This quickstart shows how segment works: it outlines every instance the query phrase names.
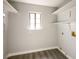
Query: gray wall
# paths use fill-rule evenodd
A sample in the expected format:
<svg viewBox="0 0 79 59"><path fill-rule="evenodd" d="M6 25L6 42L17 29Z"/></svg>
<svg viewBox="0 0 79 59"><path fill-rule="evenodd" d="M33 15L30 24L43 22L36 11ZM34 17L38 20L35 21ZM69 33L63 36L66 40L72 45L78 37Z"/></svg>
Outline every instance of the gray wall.
<svg viewBox="0 0 79 59"><path fill-rule="evenodd" d="M14 14L10 13L9 16L9 21L8 25L9 23L8 30L8 52L9 54L14 53L22 52L26 51L26 52L30 51L35 50L46 48L54 47L57 46L57 36L56 31L57 33L56 25L55 25L50 22L56 21L56 16L51 14L51 13L56 9L51 7L39 6L33 5L21 3L14 3L16 2L12 3L13 6L14 4L14 7L18 10L18 14ZM41 24L42 28L41 30L37 30L35 31L36 30L33 31L28 29L29 25L28 22L29 24L29 13L27 12L32 11L41 12Z"/></svg>
<svg viewBox="0 0 79 59"><path fill-rule="evenodd" d="M76 37L73 37L71 33L74 31L75 33L76 31L76 22L75 24L76 18L76 11L75 6L73 7L69 9L69 8L66 10L58 14L58 19L56 20L61 21L65 21L63 20L67 21L69 20L73 21L69 24L64 24L66 23L60 24L58 26L58 43L60 44L58 44L61 49L62 47L62 49L65 53L71 57L73 58L71 59L76 59ZM67 16L69 15L69 11L71 11L71 17ZM64 34L65 35L62 35L62 31Z"/></svg>
<svg viewBox="0 0 79 59"><path fill-rule="evenodd" d="M3 52L4 56L3 54L3 59L8 59L6 57L8 53L8 49L7 42L7 36L8 24L8 13L5 9L4 11L5 15L3 18L3 46L4 44L3 48Z"/></svg>

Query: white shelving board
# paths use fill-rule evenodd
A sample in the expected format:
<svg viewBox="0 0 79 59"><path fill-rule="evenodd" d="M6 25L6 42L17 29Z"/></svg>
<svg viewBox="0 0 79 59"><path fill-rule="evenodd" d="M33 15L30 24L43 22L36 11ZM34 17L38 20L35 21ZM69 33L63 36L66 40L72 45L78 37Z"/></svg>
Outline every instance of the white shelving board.
<svg viewBox="0 0 79 59"><path fill-rule="evenodd" d="M57 15L62 13L63 12L76 6L75 1L76 0L72 0L74 1L71 1L62 7L52 13L52 15ZM56 24L69 24L74 23L75 25L76 21L74 20L68 20L70 19L66 20L68 19L60 21L54 22L51 23ZM63 16L62 15L62 17L63 17Z"/></svg>
<svg viewBox="0 0 79 59"><path fill-rule="evenodd" d="M51 22L54 24L69 24L74 23L75 25L76 21L58 21L56 22Z"/></svg>
<svg viewBox="0 0 79 59"><path fill-rule="evenodd" d="M75 2L77 1L74 0L72 1L71 1L62 7L53 12L52 14L57 14L66 10L76 5Z"/></svg>
<svg viewBox="0 0 79 59"><path fill-rule="evenodd" d="M7 2L9 1L4 0L3 2L4 6L3 4L4 10L5 10L9 12L17 13L18 11L9 3Z"/></svg>

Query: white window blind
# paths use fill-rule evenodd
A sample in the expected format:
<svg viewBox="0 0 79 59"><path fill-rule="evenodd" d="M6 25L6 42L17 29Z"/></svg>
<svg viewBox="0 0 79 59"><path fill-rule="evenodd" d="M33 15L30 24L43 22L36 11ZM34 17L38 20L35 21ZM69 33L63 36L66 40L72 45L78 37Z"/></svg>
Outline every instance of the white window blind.
<svg viewBox="0 0 79 59"><path fill-rule="evenodd" d="M40 18L41 20L40 15L39 13L30 13L30 29L32 30L36 30L40 29Z"/></svg>

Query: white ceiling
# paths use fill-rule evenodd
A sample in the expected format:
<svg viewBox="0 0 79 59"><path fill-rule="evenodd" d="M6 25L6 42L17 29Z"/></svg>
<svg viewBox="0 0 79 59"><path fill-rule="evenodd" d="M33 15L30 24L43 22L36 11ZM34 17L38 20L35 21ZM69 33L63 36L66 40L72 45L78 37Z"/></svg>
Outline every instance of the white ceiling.
<svg viewBox="0 0 79 59"><path fill-rule="evenodd" d="M58 7L70 1L71 0L11 0L14 1L21 2L33 4L46 6Z"/></svg>

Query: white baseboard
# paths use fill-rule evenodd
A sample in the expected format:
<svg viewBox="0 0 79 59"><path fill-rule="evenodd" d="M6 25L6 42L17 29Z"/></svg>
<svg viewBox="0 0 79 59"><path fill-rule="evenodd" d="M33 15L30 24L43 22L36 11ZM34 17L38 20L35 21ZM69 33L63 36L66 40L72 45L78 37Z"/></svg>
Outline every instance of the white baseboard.
<svg viewBox="0 0 79 59"><path fill-rule="evenodd" d="M72 57L68 55L62 50L58 47L58 50L64 54L68 59L72 59Z"/></svg>
<svg viewBox="0 0 79 59"><path fill-rule="evenodd" d="M13 56L18 55L31 53L36 52L47 50L59 48L57 47L48 47L50 48L45 48L34 50L29 51L25 51L21 52L11 53L7 55L7 58Z"/></svg>
<svg viewBox="0 0 79 59"><path fill-rule="evenodd" d="M21 52L11 53L7 55L7 58L13 56L18 55L31 53L36 52L47 50L53 49L57 49L63 53L68 59L73 59L62 50L58 47L48 47L50 48L45 48L34 50Z"/></svg>

